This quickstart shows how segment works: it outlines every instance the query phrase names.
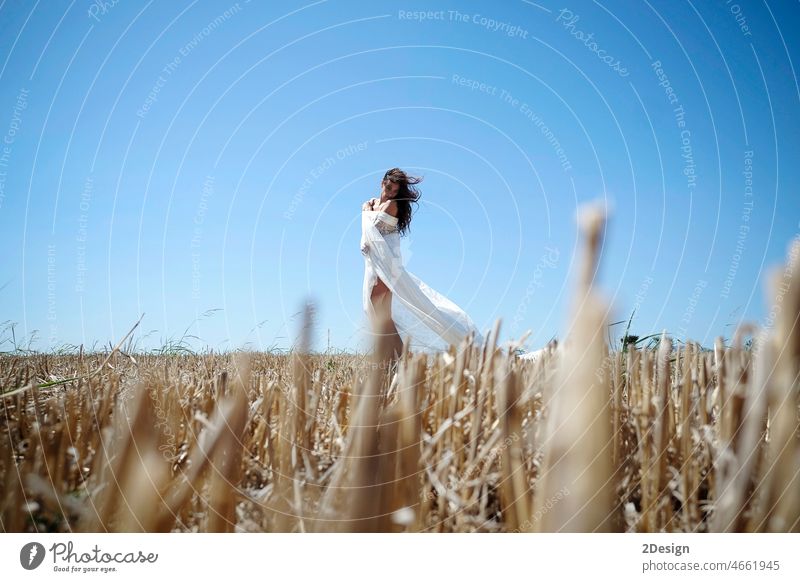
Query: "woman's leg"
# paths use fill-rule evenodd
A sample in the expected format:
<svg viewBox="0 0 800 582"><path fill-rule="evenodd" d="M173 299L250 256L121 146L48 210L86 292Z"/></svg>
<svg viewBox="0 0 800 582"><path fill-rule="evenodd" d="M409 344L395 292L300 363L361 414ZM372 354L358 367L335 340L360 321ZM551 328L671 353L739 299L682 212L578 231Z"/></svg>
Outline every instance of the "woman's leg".
<svg viewBox="0 0 800 582"><path fill-rule="evenodd" d="M381 329L381 333L386 333L390 335L390 343L394 360L402 356L403 344L396 327L391 317L391 304L392 296L391 292L381 279L378 277L376 283L372 290L371 299L377 315L379 318L383 317L386 325L385 329Z"/></svg>

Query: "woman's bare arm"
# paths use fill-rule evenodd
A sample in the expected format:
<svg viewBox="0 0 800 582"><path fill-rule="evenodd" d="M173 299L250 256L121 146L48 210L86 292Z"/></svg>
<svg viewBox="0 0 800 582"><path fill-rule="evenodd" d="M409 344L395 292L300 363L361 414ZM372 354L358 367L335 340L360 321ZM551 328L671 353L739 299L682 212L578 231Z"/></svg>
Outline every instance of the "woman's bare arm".
<svg viewBox="0 0 800 582"><path fill-rule="evenodd" d="M376 210L375 205L378 201L378 199L376 198L371 198L362 205L362 211L367 211Z"/></svg>

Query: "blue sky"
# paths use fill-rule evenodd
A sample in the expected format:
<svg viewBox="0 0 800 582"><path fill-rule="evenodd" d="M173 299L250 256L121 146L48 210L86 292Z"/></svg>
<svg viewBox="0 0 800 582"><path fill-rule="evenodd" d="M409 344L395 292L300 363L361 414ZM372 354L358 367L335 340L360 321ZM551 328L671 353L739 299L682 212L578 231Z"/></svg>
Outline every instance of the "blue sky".
<svg viewBox="0 0 800 582"><path fill-rule="evenodd" d="M409 270L460 305L484 331L502 317L501 341L532 331L527 347L533 349L566 331L578 239L574 214L580 202L602 200L612 210L596 281L613 303L612 322L636 312L631 332L644 335L662 330L709 345L744 320L769 324L765 274L783 260L789 241L800 234L799 161L798 4L770 2L345 2L119 2L3 2L0 6L0 262L1 321L16 323L15 334L42 351L65 344L115 343L144 312L138 339L143 349L191 333L194 348L288 348L297 336L301 303L309 297L317 304L314 349L364 349L361 303L360 204L378 192L380 176L394 165L423 177L421 202L403 247Z"/></svg>

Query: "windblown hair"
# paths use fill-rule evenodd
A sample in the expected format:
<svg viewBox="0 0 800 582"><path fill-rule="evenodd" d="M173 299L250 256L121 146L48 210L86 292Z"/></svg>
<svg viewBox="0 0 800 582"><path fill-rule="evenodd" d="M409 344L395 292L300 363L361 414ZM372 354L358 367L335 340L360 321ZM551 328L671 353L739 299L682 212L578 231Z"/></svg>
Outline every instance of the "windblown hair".
<svg viewBox="0 0 800 582"><path fill-rule="evenodd" d="M385 173L383 180L399 184L398 192L394 198L397 204L398 211L397 215L398 221L397 227L400 235L403 236L410 230L410 223L412 216L412 211L411 204L417 204L421 194L415 185L422 181L422 177L411 176L399 168L392 168Z"/></svg>

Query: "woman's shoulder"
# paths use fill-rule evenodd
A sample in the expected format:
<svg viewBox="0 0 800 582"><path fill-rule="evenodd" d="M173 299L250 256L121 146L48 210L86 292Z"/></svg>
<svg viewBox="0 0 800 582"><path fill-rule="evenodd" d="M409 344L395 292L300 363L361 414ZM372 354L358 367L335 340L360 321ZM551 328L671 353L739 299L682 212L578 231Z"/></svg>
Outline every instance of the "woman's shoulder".
<svg viewBox="0 0 800 582"><path fill-rule="evenodd" d="M380 211L382 211L392 216L397 217L398 209L396 201L390 200L386 202L381 204L376 208Z"/></svg>

